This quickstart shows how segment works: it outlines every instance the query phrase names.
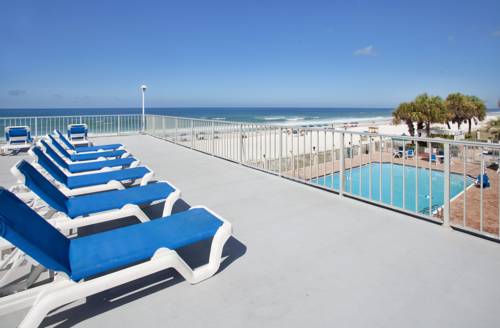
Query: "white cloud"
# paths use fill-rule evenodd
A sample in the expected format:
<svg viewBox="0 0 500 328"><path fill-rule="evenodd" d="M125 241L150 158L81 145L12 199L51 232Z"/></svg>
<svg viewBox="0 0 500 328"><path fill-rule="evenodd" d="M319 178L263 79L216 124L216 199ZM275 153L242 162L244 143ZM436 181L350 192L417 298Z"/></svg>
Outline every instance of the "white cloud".
<svg viewBox="0 0 500 328"><path fill-rule="evenodd" d="M369 45L369 46L359 49L353 52L354 56L375 56L376 54L376 52L373 46L374 45Z"/></svg>

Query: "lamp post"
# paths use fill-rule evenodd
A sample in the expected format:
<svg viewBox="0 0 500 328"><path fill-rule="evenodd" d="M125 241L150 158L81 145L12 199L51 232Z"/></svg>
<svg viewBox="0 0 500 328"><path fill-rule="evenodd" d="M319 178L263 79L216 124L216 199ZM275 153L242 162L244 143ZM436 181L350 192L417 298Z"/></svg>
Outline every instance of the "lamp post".
<svg viewBox="0 0 500 328"><path fill-rule="evenodd" d="M140 89L142 92L142 131L144 134L145 130L145 92L147 88L147 86L146 85L142 85L141 84Z"/></svg>

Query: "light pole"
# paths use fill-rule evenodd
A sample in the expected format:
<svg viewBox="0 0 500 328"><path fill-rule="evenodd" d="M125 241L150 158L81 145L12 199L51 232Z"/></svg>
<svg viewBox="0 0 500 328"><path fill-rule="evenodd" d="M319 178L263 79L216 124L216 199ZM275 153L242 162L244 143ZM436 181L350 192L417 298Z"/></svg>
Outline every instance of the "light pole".
<svg viewBox="0 0 500 328"><path fill-rule="evenodd" d="M142 132L145 132L145 92L147 88L147 86L146 85L142 85L141 84L140 89L142 92Z"/></svg>

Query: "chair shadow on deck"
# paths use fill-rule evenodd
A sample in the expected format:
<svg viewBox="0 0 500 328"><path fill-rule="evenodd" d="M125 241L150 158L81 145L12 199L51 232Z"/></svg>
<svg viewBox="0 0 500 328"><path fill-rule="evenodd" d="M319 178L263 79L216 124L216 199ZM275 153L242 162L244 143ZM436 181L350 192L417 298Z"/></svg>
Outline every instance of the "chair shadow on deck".
<svg viewBox="0 0 500 328"><path fill-rule="evenodd" d="M46 317L41 326L71 327L85 320L113 309L155 293L184 281L183 277L173 269L167 269L116 287L98 294L87 297L85 302L70 308ZM182 248L176 251L190 267L198 267L208 262L210 247L212 240L208 239ZM221 265L215 276L224 270L237 259L246 253L246 246L239 241L235 237L230 237L223 248ZM190 208L190 206L182 200L178 200L174 206L173 213L181 212ZM99 231L111 229L118 223L109 221L105 226L101 226ZM119 226L126 224L137 223L136 218L120 220ZM161 213L161 208L164 204L159 204L158 209L151 209L153 212L157 210ZM82 235L92 232L79 230L79 234ZM94 231L95 227L90 230Z"/></svg>

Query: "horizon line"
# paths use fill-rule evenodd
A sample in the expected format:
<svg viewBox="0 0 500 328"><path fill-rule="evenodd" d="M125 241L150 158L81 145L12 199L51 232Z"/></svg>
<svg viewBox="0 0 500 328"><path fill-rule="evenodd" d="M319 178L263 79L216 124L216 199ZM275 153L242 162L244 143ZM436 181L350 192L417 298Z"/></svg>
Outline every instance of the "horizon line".
<svg viewBox="0 0 500 328"><path fill-rule="evenodd" d="M233 108L237 109L252 108L284 108L282 109L291 108L316 109L356 109L360 108L371 109L392 109L394 106L384 107L372 107L362 106L356 107L348 106L344 107L340 106L289 106L283 105L285 106L164 106L147 106L144 108L157 109L167 109L190 108L205 108L209 109L216 108L225 108L229 109ZM122 106L118 107L112 106L114 107L102 106L103 107L95 106L88 107L86 106L76 106L64 107L55 106L51 107L0 107L0 110L9 109L76 109L141 109L141 106L135 107L130 107Z"/></svg>
<svg viewBox="0 0 500 328"><path fill-rule="evenodd" d="M150 107L146 106L145 109L216 109L285 109L394 109L398 106L382 107L373 107L361 106L357 107L347 106L343 107L339 106L169 106L165 107L161 106L152 106ZM54 107L0 107L0 110L20 110L33 109L37 110L54 109L136 109L141 110L141 106L135 107L128 107L124 106L116 107L98 106L86 107L82 106L62 107L52 106ZM487 110L493 110L497 109L500 110L500 107L487 107Z"/></svg>

